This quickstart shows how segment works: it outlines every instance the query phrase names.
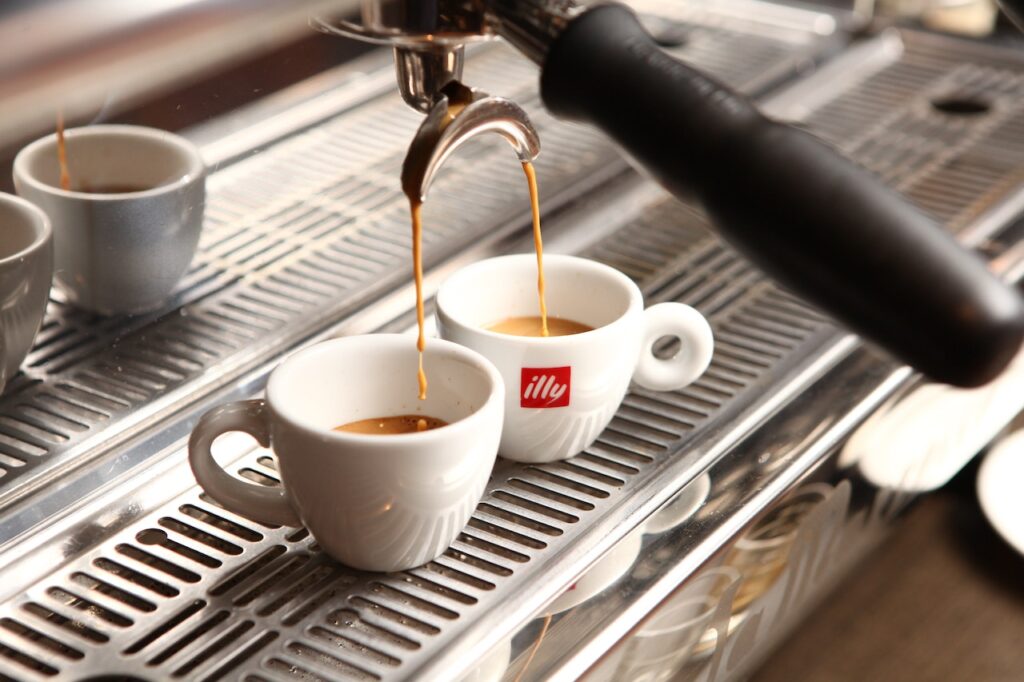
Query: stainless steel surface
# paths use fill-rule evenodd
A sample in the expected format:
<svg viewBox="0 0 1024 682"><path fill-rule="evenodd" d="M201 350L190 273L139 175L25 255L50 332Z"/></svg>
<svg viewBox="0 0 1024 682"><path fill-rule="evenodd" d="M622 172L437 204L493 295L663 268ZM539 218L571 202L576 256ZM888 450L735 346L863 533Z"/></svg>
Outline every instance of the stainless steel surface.
<svg viewBox="0 0 1024 682"><path fill-rule="evenodd" d="M426 4L411 0L360 0L360 17L314 16L310 25L324 32L380 44L413 48L431 45L453 47L488 38L484 15L468 3L457 0L447 0Z"/></svg>
<svg viewBox="0 0 1024 682"><path fill-rule="evenodd" d="M204 402L255 393L278 354L318 334L410 327L408 291L395 288L408 278L404 203L394 184L397 163L414 115L395 101L374 100L281 141L211 177L211 204L220 202L202 247L203 267L218 265L212 284L199 277L181 293L188 315L138 321L137 336L119 342L125 364L79 378L43 374L2 406L27 425L13 430L0 414L0 430L22 437L53 410L27 400L51 390L84 420L100 395L81 394L119 381L138 390L167 369L140 337L144 335L184 360L209 355L206 365L109 416L112 427L88 426L72 470L69 449L39 452L45 466L9 485L4 523L0 672L16 679L121 674L153 679L363 679L412 677L456 679L496 647L523 664L532 640L506 638L676 493L710 466L715 516L668 531L692 539L694 552L644 555L665 568L647 591L607 613L585 615L595 600L562 617L578 645L537 657L530 669L569 677L587 668L680 582L827 454L834 441L908 379L908 372L879 361L813 311L780 291L711 234L699 214L640 184L595 136L536 114L527 79L533 68L496 49L469 60L493 81L486 87L526 104L548 148L539 161L543 191L564 211L545 225L551 241L610 263L638 281L650 300L686 300L711 318L719 348L708 375L684 391L662 394L634 391L598 443L574 460L545 466L498 465L485 500L447 555L421 569L385 576L352 573L324 558L301 531L259 526L221 510L199 495L185 465L181 439ZM1012 55L906 34L872 43L886 55L803 113L804 123L849 146L860 161L886 169L888 147L874 143L896 125L907 136L937 130L955 143L950 154L919 154L889 176L910 192L988 168L978 149L1004 149L1018 141L1003 110L1019 104L1019 61ZM519 170L486 147L469 144L462 150L473 171L443 173L438 182L459 194L435 193L437 217L428 217L429 290L459 260L506 248L526 222ZM761 87L831 42L793 27L809 16L770 7L765 24L709 11L688 25L684 53L735 83ZM930 89L966 60L997 84L992 126L930 108ZM999 225L981 223L1014 188L1013 167L989 174L982 202L955 196L933 204L974 241L999 237ZM267 454L241 437L221 443L221 455L243 478L274 485L277 471ZM352 251L375 269L338 286L340 264ZM582 193L587 178L602 190L569 207L557 195ZM59 502L57 489L41 485L56 479L79 496ZM914 124L883 117L894 107L915 115ZM211 343L233 340L237 350L209 353ZM120 441L96 450L82 444L116 436ZM602 213L577 221L592 200ZM60 510L41 518L31 512L49 505ZM144 432L144 442L126 446L127 436ZM97 487L83 495L83 480Z"/></svg>
<svg viewBox="0 0 1024 682"><path fill-rule="evenodd" d="M513 148L521 163L532 162L540 152L538 134L525 111L513 101L466 88L455 80L448 83L415 133L402 166L401 182L403 191L407 197L424 201L438 172L450 156L460 147L473 138L486 133L493 133L505 139Z"/></svg>
<svg viewBox="0 0 1024 682"><path fill-rule="evenodd" d="M381 149L380 145L387 141L381 139L381 123L384 119L382 111L391 111L400 116L406 113L400 106L391 102L378 104L374 102L348 114L343 114L336 119L327 121L326 125L312 129L307 133L303 133L284 139L269 151L258 157L241 161L213 175L210 182L211 198L211 218L218 216L215 207L221 196L230 197L245 202L253 218L235 218L240 223L232 226L232 230L221 229L218 235L216 228L225 225L225 222L214 223L214 229L207 232L208 242L203 245L201 259L205 261L215 253L225 260L236 253L230 249L222 246L219 250L215 247L234 237L235 241L232 247L237 248L239 244L250 249L231 264L236 265L231 274L248 276L249 281L244 284L264 285L261 290L266 291L267 285L253 274L259 273L259 266L266 267L268 260L278 256L280 252L280 242L273 240L280 233L272 228L282 225L261 225L260 235L253 235L254 239L245 239L245 229L257 223L253 219L257 216L273 216L283 212L286 218L300 218L295 229L309 228L311 224L320 230L317 234L322 236L330 230L336 230L342 233L337 237L349 237L345 244L351 248L359 249L359 242L353 238L352 231L337 230L337 225L326 221L316 209L326 204L322 199L316 201L314 206L308 206L310 192L322 191L325 186L329 189L333 186L323 180L325 175L332 180L339 174L347 171L350 175L343 175L343 181L365 190L373 189L369 196L365 193L356 196L357 201L362 198L361 205L374 208L383 207L383 211L365 214L364 222L356 226L366 229L371 225L380 225L385 228L390 224L396 225L396 232L400 229L403 236L398 243L404 247L405 218L404 211L394 213L394 222L381 224L382 219L387 216L389 206L401 206L400 197L396 192L389 194L387 190L381 190L374 184L359 183L350 178L356 169L362 169L362 163L370 164L370 171L364 171L363 179L372 181L376 178L383 177L392 182L395 176L393 170L397 155L392 150L404 144L404 132L391 135L392 146ZM140 469L118 469L123 459L137 458L138 454L130 447L124 447L127 438L140 432L148 424L152 423L161 416L161 409L163 416L183 406L185 400L201 400L203 393L212 390L214 386L229 386L234 379L242 377L243 384L248 381L245 366L237 356L233 358L229 358L228 367L234 372L230 373L222 371L225 365L218 365L216 361L203 368L196 368L194 375L199 375L203 369L207 369L205 376L207 382L205 392L199 383L189 382L176 397L178 402L173 402L164 394L157 398L156 404L152 403L134 410L125 405L120 415L108 415L106 420L101 416L96 420L115 422L114 428L108 427L104 432L97 427L93 434L86 434L85 441L89 435L93 435L93 444L101 437L97 434L102 432L102 437L109 439L102 450L87 449L83 447L76 453L79 457L68 455L66 450L62 453L68 458L59 463L54 459L47 460L48 453L40 452L43 462L51 466L39 476L31 476L42 472L36 471L14 484L8 490L10 500L19 502L15 508L8 507L4 526L5 536L10 540L17 535L16 541L7 543L9 551L5 553L6 559L15 563L8 563L6 574L11 575L30 575L32 571L40 570L38 566L34 569L28 569L25 564L18 565L17 556L33 561L40 559L52 560L54 555L45 548L54 548L45 539L56 537L49 534L46 529L55 530L59 527L49 523L38 525L31 534L19 535L34 522L38 522L46 509L60 508L60 497L55 489L43 485L46 481L53 480L59 476L63 486L73 489L80 479L69 474L73 465L82 475L84 479L98 481L110 481L105 488L110 491L126 483L134 487L143 480L138 477ZM292 326L290 339L281 340L280 327L283 323L276 328L265 321L272 310L274 317L282 316L280 297L268 297L272 305L256 309L258 317L246 318L239 314L240 310L253 311L252 291L236 284L240 292L249 296L232 301L235 305L215 312L220 313L206 319L217 326L202 323L204 305L224 290L218 291L216 286L203 291L186 291L180 300L198 301L188 309L184 321L187 326L197 325L191 328L199 333L190 338L194 346L198 340L230 339L230 331L236 332L247 331L249 336L259 340L260 349L246 349L250 364L254 355L259 355L268 361L275 357L283 348L294 344L294 339L316 333L316 324L310 321L306 322L307 327L303 328L296 322L303 316L297 314L288 320ZM440 255L434 255L434 262L440 261L444 254L455 253L468 241L478 239L477 235L483 233L493 233L495 224L500 216L500 209L504 201L515 201L525 208L525 193L521 191L515 196L502 198L503 194L509 193L509 187L515 187L519 184L518 171L514 173L515 182L507 175L502 175L489 167L482 161L488 150L484 148L473 149L468 144L463 153L476 162L472 174L465 174L453 180L460 182L463 189L461 198L471 196L480 198L481 204L474 208L474 204L468 203L464 199L456 204L458 212L449 210L448 215L454 217L450 230L445 230L445 236L452 236L457 229L462 229L465 240L452 244L450 251L442 251ZM581 175L586 175L589 182L598 183L604 179L621 173L625 166L611 150L596 142L596 137L569 126L556 126L540 113L534 117L540 129L547 127L555 128L557 134L553 134L548 157L550 161L540 160L539 169L542 183L549 189L544 190L547 197L553 194L556 201L551 203L558 204L559 178L570 177L575 172ZM772 62L782 69L785 62L792 64L794 59L804 59L809 51L813 51L814 45L826 43L817 36L794 31L789 37L797 39L791 41L781 40L775 36L769 36L762 40L755 34L750 35L748 40L749 58L741 58L734 53L730 54L715 67L721 71L723 76L741 82L755 75L759 75L766 56L770 56ZM492 91L507 92L516 87L517 81L524 84L519 87L532 87L527 79L532 80L532 67L524 67L517 73L506 54L494 53L489 52L478 56L476 67L486 74L490 63L496 71L491 71L492 77L498 76L495 86L491 87ZM470 554L466 554L464 560L456 560L456 566L453 570L457 575L480 573L482 581L487 582L486 578L490 575L490 566L497 566L498 575L506 573L506 569L493 562L502 560L502 554L516 556L515 550L504 551L500 548L504 541L498 538L496 542L485 541L482 549L473 551L482 551L484 559L473 559ZM338 130L350 130L348 139L342 138L344 145L343 152L347 158L351 153L356 159L348 161L348 165L340 168L331 168L329 172L323 172L319 175L310 175L316 166L311 169L309 165L298 166L294 165L301 159L307 162L320 163L309 157L311 151L323 149L326 138L337 143L339 137ZM92 399L94 394L84 392L88 389L90 392L109 386L107 382L111 380L117 381L116 367L120 366L123 372L132 365L110 365L110 369L104 372L91 373L85 382L67 386L82 392L73 394L77 401L72 403L68 400L69 396L65 393L61 396L65 402L79 407L80 419L89 414L90 408L82 404L83 395ZM150 451L145 472L163 472L155 482L157 486L150 491L162 497L166 493L172 493L175 489L174 479L163 466L171 461L164 457L174 459L180 454L180 450L173 449L165 451L159 455L155 455ZM302 285L324 287L323 281L329 273L314 270L320 283L309 282L311 267L289 277L276 279L277 286L270 289L270 293L283 292L293 297L309 291ZM250 190L240 195L236 187L249 185L255 181L268 182L257 171L271 172L272 182L276 181L275 189L276 193L271 197L257 189L255 194ZM335 303L335 309L321 310L320 323L338 319L346 313L337 313L338 309L350 310L359 306L367 297L360 298L358 295L343 304ZM407 251L401 247L392 249L388 246L385 253L393 251L396 255L392 260L384 259L380 269L368 274L359 284L365 287L365 283L374 277L379 277L382 270L391 266L392 262L401 262L407 258ZM372 257L380 251L388 242L372 241L368 245L375 250L364 249L359 253ZM262 259L257 258L253 264L253 251L260 251L256 246L266 247L269 240L271 252ZM365 130L361 127L368 124L374 125L378 138L371 141L364 139ZM628 471L628 465L618 464L614 452L610 452L607 466L612 467L612 472L624 467ZM530 507L534 504L531 500L536 494L528 491L521 491L519 498L525 500ZM268 274L279 274L298 258L289 262L281 263L279 258L276 265L281 265ZM383 169L376 168L373 163L380 163L381 156L385 156L391 164ZM270 327L266 331L271 333L260 334L258 329L253 328L253 322L260 322L261 326ZM137 511L151 510L153 505L147 502L136 506ZM132 368L129 372L135 386L137 386L138 368ZM515 219L522 225L525 212L520 209L515 212ZM155 337L151 335L154 330L152 326L139 330L151 339ZM428 215L428 245L434 242L432 238L430 225L434 224ZM332 262L319 259L315 264L328 268L332 267ZM433 206L444 209L447 202L444 196L439 202L434 202ZM30 553L21 555L20 552L26 548L26 542L36 548ZM333 291L329 289L320 297L321 302L341 287L337 287ZM718 390L712 386L708 387L709 397L713 400ZM102 647L95 653L102 658L106 658L106 648ZM517 98L525 102L535 102L535 97L526 96ZM152 377L152 370L143 367L143 377ZM291 161L293 165L288 165L286 169L277 170L285 160ZM161 613L165 613L167 608L176 609L173 604L169 603L161 608ZM403 298L398 309L406 309L408 298ZM531 476L527 476L525 483L528 487L539 485L531 482ZM293 202L302 204L300 211L294 208L289 211L287 207L294 206ZM399 281L406 279L403 274L395 273L394 280ZM119 518L126 521L133 515L130 511L128 515L118 514ZM784 49L784 45L791 45L795 54L790 54ZM695 405L699 410L703 399L697 395ZM181 324L182 318L171 316L171 322ZM121 340L117 350L121 350L127 345L125 340ZM602 474L600 480L614 480L610 475ZM26 394L22 393L17 404L24 404ZM556 501L550 501L557 512L561 504ZM110 472L123 473L120 479L114 478ZM572 194L579 193L579 185L571 188ZM296 168L304 168L300 177L292 177L298 174ZM492 556L488 553L492 550L499 551L500 555ZM310 213L314 213L313 219L302 221ZM212 290L216 293L205 297L201 295ZM601 472L600 457L595 472ZM495 172L497 179L487 177L491 172ZM247 265L253 268L247 272L242 269ZM44 388L48 388L42 382L35 387ZM19 589L12 583L8 585L15 591ZM279 341L275 341L273 332L277 332ZM150 439L150 445L161 441ZM110 417L123 417L128 422ZM167 431L172 431L177 427L169 426ZM585 507L587 502L582 501L578 503ZM580 559L586 561L586 556L581 554ZM312 248L299 255L307 255ZM307 306L303 312L310 310L312 306ZM168 339L162 333L164 344ZM29 391L34 387L28 386L24 390ZM718 29L723 33L728 33L726 29ZM282 181L282 174L290 174L285 176L285 181ZM470 228L475 220L475 230ZM574 161L574 154L577 154L578 161ZM232 292L229 284L226 292ZM143 324L152 320L140 320ZM217 332L229 332L223 336ZM129 432L129 426L135 426L133 430ZM449 569L442 569L442 573L447 573ZM310 244L310 246L321 246L321 244ZM130 361L132 353L125 359ZM160 618L159 614L154 614L154 618ZM337 252L331 251L332 258ZM24 430L18 430L19 436ZM539 483L543 484L543 479L539 479ZM570 513L561 511L561 515ZM243 345L236 342L236 347ZM178 339L171 338L172 343ZM60 390L68 390L62 386ZM471 544L477 540L469 540ZM100 665L101 670L106 663ZM101 347L106 344L96 344ZM66 508L63 513L68 514ZM338 258L345 257L339 254ZM430 253L428 246L428 259ZM162 324L163 320L156 323ZM378 290L386 288L382 286ZM152 357L151 353L146 357ZM149 396L138 396L142 398Z"/></svg>
<svg viewBox="0 0 1024 682"><path fill-rule="evenodd" d="M41 119L50 130L57 108L62 108L68 120L87 120L125 108L215 66L284 44L308 31L308 14L339 14L357 8L357 0L301 0L284 3L273 0L163 0L135 4L121 0L35 0L31 2L11 2L0 4L0 44L5 45L0 60L0 147L39 133Z"/></svg>
<svg viewBox="0 0 1024 682"><path fill-rule="evenodd" d="M464 56L464 48L460 46L452 48L441 46L412 49L395 46L394 51L394 59L400 94L405 102L422 113L429 113L437 103L442 88L450 82L462 79Z"/></svg>
<svg viewBox="0 0 1024 682"><path fill-rule="evenodd" d="M362 0L359 18L328 16L315 17L313 24L318 30L361 40L412 50L434 47L452 50L465 44L500 36L507 39L533 61L540 63L549 43L564 27L568 19L581 10L573 0L485 0L481 3L462 0L442 0L425 5L414 0Z"/></svg>

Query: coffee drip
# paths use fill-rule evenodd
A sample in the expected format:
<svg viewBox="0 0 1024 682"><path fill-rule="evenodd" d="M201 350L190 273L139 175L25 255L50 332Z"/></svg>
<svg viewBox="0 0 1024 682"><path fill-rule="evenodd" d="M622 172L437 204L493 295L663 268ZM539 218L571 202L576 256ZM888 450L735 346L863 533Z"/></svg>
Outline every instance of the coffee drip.
<svg viewBox="0 0 1024 682"><path fill-rule="evenodd" d="M64 118L62 112L58 112L57 116L56 129L58 159L60 170L60 188L67 191L71 189L71 181L68 167L65 135Z"/></svg>
<svg viewBox="0 0 1024 682"><path fill-rule="evenodd" d="M410 197L410 209L412 229L412 249L413 267L416 297L418 367L417 372L418 394L419 400L426 400L428 384L423 365L423 353L425 349L425 322L423 294L422 249L422 212L423 202L414 197ZM540 315L538 319L540 323L539 334L531 333L506 332L502 329L491 329L502 333L514 333L518 335L549 336L549 324L545 296L545 282L543 270L543 245L542 241L538 189L535 170L531 162L525 160L522 164L528 182L532 215L533 232L537 261L537 285ZM567 323L576 326L573 331L564 331L558 335L572 334L592 329L569 320L558 320L563 326Z"/></svg>
<svg viewBox="0 0 1024 682"><path fill-rule="evenodd" d="M423 355L425 348L425 333L424 306L422 288L423 284L422 265L422 202L417 198L410 198L410 207L412 226L412 252L416 302L416 310L418 330L417 342L418 360L417 380L418 384L418 400L425 400L427 396L428 383L423 366Z"/></svg>
<svg viewBox="0 0 1024 682"><path fill-rule="evenodd" d="M72 190L72 183L69 170L65 132L64 118L62 113L58 111L56 125L57 152L59 167L59 185L62 190L68 191ZM89 184L81 181L76 191L92 194L118 194L133 193L148 190L148 187L126 183L96 184Z"/></svg>
<svg viewBox="0 0 1024 682"><path fill-rule="evenodd" d="M545 297L545 283L543 267L543 246L541 230L539 202L539 195L535 170L532 162L524 161L522 165L527 178L531 203L533 234L537 261L537 269L538 275L537 282L541 327L541 336L549 336L547 309Z"/></svg>
<svg viewBox="0 0 1024 682"><path fill-rule="evenodd" d="M426 345L422 276L422 208L426 191L437 169L450 152L463 140L482 131L494 131L506 138L516 150L522 164L528 183L532 214L532 222L538 269L537 283L542 336L548 335L538 190L535 170L531 161L539 152L539 146L534 129L523 111L510 101L469 90L453 80L443 88L444 98L435 105L418 131L403 165L402 188L409 200L412 229L412 253L416 299L418 364L417 369L418 399L426 400L428 384L423 365L423 353Z"/></svg>

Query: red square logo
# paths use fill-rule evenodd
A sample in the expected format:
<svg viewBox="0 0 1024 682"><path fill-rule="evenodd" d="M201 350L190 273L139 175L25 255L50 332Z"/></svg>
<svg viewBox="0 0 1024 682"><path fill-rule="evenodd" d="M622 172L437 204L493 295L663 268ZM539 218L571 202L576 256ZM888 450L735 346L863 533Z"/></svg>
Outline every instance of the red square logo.
<svg viewBox="0 0 1024 682"><path fill-rule="evenodd" d="M571 366L547 368L521 368L520 401L520 406L524 408L551 408L568 406L570 402L571 374Z"/></svg>

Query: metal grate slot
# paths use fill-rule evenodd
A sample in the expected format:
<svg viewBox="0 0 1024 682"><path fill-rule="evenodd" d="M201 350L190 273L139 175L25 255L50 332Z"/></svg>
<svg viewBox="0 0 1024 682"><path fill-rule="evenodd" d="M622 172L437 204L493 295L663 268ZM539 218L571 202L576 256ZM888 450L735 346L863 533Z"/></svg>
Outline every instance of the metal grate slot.
<svg viewBox="0 0 1024 682"><path fill-rule="evenodd" d="M330 676L325 680L340 674L346 679L365 680L379 680L380 677L321 650L305 644L291 643L286 646L288 651L296 656L303 664ZM298 668L302 675L301 679L309 679L305 670ZM312 679L324 679L319 677L315 677Z"/></svg>
<svg viewBox="0 0 1024 682"><path fill-rule="evenodd" d="M28 602L21 607L28 614L32 615L46 623L60 628L63 633L70 634L89 643L102 644L109 641L109 637L76 619L65 617L58 612L36 603Z"/></svg>
<svg viewBox="0 0 1024 682"><path fill-rule="evenodd" d="M267 616L277 612L295 600L302 599L305 593L319 590L326 585L336 582L343 572L336 567L329 565L322 565L310 571L293 585L281 591L279 595L274 596L263 605L257 608L257 614L261 616Z"/></svg>
<svg viewBox="0 0 1024 682"><path fill-rule="evenodd" d="M9 661L19 665L26 669L24 672L34 672L48 677L56 675L60 670L39 660L25 653L21 650L8 645L0 640L0 656ZM15 677L10 677L7 679L18 679Z"/></svg>
<svg viewBox="0 0 1024 682"><path fill-rule="evenodd" d="M247 605L263 595L270 594L273 588L299 570L311 560L308 554L291 554L278 563L269 575L265 575L259 582L240 594L232 600L235 605L242 606Z"/></svg>
<svg viewBox="0 0 1024 682"><path fill-rule="evenodd" d="M368 618L376 617L375 619L382 624L387 620L390 627L400 626L405 629L423 634L432 635L439 633L440 629L433 625L405 615L374 600L362 597L350 598L349 603L367 614Z"/></svg>
<svg viewBox="0 0 1024 682"><path fill-rule="evenodd" d="M254 627L255 623L249 619L235 625L218 637L210 644L194 655L174 670L173 677L182 677L194 672L198 673L196 677L201 677L201 672L197 670L201 665L226 648L237 641Z"/></svg>
<svg viewBox="0 0 1024 682"><path fill-rule="evenodd" d="M193 561L208 568L217 568L223 563L220 559L216 559L210 555L171 539L164 530L160 530L156 528L147 528L137 533L134 540L143 545L155 546L154 551L161 551L155 547L160 547L169 552L172 552L178 556L172 558L176 561L178 557Z"/></svg>
<svg viewBox="0 0 1024 682"><path fill-rule="evenodd" d="M137 611L146 612L153 612L157 608L153 603L140 597L129 591L116 587L108 582L102 581L86 573L76 572L70 576L71 582L76 583L80 588L100 594L119 603L118 606L126 606ZM173 596L178 592L174 591L172 594L163 596Z"/></svg>
<svg viewBox="0 0 1024 682"><path fill-rule="evenodd" d="M142 550L129 544L118 544L115 549L127 562L137 562L141 569L149 568L160 572L165 575L187 583L195 583L200 581L200 576L191 570L181 567L172 561L161 558L150 552ZM150 548L155 552L157 548Z"/></svg>
<svg viewBox="0 0 1024 682"><path fill-rule="evenodd" d="M152 644L202 610L208 604L203 600L195 600L169 619L126 648L123 653L130 655L141 652Z"/></svg>
<svg viewBox="0 0 1024 682"><path fill-rule="evenodd" d="M101 558L93 562L96 567L127 582L164 597L173 597L179 595L179 590L167 584L117 562ZM148 607L141 610L152 610L152 605L147 603Z"/></svg>
<svg viewBox="0 0 1024 682"><path fill-rule="evenodd" d="M220 582L209 589L210 594L215 596L227 593L245 582L287 551L283 545L276 545L271 547L239 568Z"/></svg>
<svg viewBox="0 0 1024 682"><path fill-rule="evenodd" d="M39 646L56 655L72 661L81 659L84 655L82 651L23 624L11 618L2 618L0 622L0 628L12 633L27 641Z"/></svg>
<svg viewBox="0 0 1024 682"><path fill-rule="evenodd" d="M226 610L220 610L203 619L160 651L146 662L151 666L157 666L163 664L199 641L207 641L209 637L216 636L216 628L227 621L230 616L230 612Z"/></svg>
<svg viewBox="0 0 1024 682"><path fill-rule="evenodd" d="M224 664L214 670L208 675L202 678L203 682L213 682L224 678L241 664L250 659L272 642L278 638L279 634L271 630L255 637L241 647L236 654L230 656Z"/></svg>
<svg viewBox="0 0 1024 682"><path fill-rule="evenodd" d="M133 621L119 613L62 588L53 587L46 590L46 595L55 603L61 606L79 611L85 617L86 622L91 621L97 625L102 623L122 628L132 625Z"/></svg>

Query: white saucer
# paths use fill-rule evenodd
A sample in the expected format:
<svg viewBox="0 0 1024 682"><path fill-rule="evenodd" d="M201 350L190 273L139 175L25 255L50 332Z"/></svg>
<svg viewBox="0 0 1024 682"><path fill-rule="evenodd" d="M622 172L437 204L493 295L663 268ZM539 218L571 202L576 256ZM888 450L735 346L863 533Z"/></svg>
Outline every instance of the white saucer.
<svg viewBox="0 0 1024 682"><path fill-rule="evenodd" d="M985 457L979 469L976 485L981 507L991 524L1002 537L1020 553L1024 555L1024 495L1021 490L1024 485L1024 429L1005 438L995 445Z"/></svg>

